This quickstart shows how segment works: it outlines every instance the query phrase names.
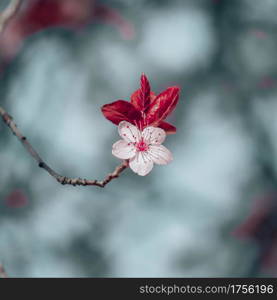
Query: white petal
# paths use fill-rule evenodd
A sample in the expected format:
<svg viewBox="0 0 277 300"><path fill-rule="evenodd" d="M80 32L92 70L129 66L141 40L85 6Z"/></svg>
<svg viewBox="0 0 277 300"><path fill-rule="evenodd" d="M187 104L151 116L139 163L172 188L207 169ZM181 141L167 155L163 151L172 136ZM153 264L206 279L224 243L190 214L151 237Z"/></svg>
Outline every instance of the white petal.
<svg viewBox="0 0 277 300"><path fill-rule="evenodd" d="M148 127L147 127L143 130L142 135L145 140L148 144L156 145L160 145L165 140L166 134L164 130L160 128L150 126Z"/></svg>
<svg viewBox="0 0 277 300"><path fill-rule="evenodd" d="M113 144L112 149L112 154L118 158L123 159L128 159L134 157L136 153L136 150L133 144L127 142L123 140L120 140Z"/></svg>
<svg viewBox="0 0 277 300"><path fill-rule="evenodd" d="M147 154L146 152L137 152L137 155L130 160L129 163L130 168L136 173L141 176L145 176L146 175L152 170L153 166L153 162Z"/></svg>
<svg viewBox="0 0 277 300"><path fill-rule="evenodd" d="M137 127L126 121L122 121L121 123L120 121L118 128L119 134L125 141L134 143L135 142L139 141L141 134Z"/></svg>
<svg viewBox="0 0 277 300"><path fill-rule="evenodd" d="M167 148L162 145L151 145L150 144L149 149L147 152L150 156L154 163L162 165L165 165L169 163L173 158L172 154Z"/></svg>

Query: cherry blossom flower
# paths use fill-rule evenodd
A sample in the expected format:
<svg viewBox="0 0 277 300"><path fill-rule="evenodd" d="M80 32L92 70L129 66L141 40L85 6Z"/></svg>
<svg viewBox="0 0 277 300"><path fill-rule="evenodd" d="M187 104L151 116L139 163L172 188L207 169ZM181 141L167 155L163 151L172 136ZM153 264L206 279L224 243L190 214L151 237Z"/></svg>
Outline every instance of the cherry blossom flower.
<svg viewBox="0 0 277 300"><path fill-rule="evenodd" d="M113 155L120 159L129 159L129 165L132 170L136 173L141 176L145 176L152 170L154 163L161 165L165 165L169 163L172 159L172 155L170 151L165 147L161 145L165 139L166 135L165 131L163 129L151 126L146 127L141 132L137 127L126 121L121 121L118 126L119 134L122 138L113 145L112 150Z"/></svg>
<svg viewBox="0 0 277 300"><path fill-rule="evenodd" d="M164 130L168 134L176 133L176 128L171 124L164 121L175 108L178 102L179 96L179 87L175 86L168 88L157 96L151 90L150 84L145 74L142 74L141 79L141 87L131 95L131 103L124 100L119 100L102 106L102 112L106 118L116 125L119 125L121 121L126 121L138 127L141 131L145 128L150 126L155 127L159 127Z"/></svg>

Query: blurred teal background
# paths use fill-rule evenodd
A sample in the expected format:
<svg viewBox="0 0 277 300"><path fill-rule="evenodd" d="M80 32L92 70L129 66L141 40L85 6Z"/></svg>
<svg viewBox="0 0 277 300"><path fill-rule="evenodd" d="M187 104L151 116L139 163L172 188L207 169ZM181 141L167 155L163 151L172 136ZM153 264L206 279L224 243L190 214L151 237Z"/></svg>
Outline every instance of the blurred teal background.
<svg viewBox="0 0 277 300"><path fill-rule="evenodd" d="M139 78L143 71L148 76L154 92L158 93L172 85L178 85L182 88L179 103L170 120L177 128L177 134L168 136L164 144L173 152L174 160L169 166L156 166L148 176L140 177L128 170L104 188L61 186L37 165L3 123L0 127L0 259L9 276L40 277L71 277L75 276L106 277L178 277L277 276L277 215L276 211L277 131L276 113L277 107L277 41L276 28L277 2L270 0L128 0L97 1L115 9L134 26L134 36L126 40L114 25L97 20L77 30L54 27L29 36L16 55L1 71L0 92L0 103L14 118L20 129L48 164L62 175L100 180L120 162L111 153L112 144L119 139L116 126L106 120L100 110L102 105L120 99L128 100L131 93L139 87ZM262 202L261 207L268 205L269 209L255 210L255 201ZM270 205L262 200L272 194ZM248 221L247 229L239 227ZM241 230L246 238L240 239ZM248 220L254 210L254 216Z"/></svg>

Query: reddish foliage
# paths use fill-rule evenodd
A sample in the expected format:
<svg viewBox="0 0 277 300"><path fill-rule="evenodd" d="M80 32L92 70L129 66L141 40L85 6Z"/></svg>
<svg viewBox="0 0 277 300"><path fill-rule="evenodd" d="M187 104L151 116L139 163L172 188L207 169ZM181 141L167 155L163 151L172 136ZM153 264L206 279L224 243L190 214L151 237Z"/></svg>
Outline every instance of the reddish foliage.
<svg viewBox="0 0 277 300"><path fill-rule="evenodd" d="M252 31L255 36L259 39L265 39L267 37L267 33L265 31L258 29L256 29Z"/></svg>
<svg viewBox="0 0 277 300"><path fill-rule="evenodd" d="M117 27L124 38L132 38L134 33L133 25L125 20L117 11L112 8L97 4L95 0L28 0L23 3L22 8L17 15L11 21L7 27L1 39L0 44L1 55L6 60L10 60L17 52L23 41L30 35L51 27L60 27L67 28L71 30L79 29L95 20L99 20Z"/></svg>
<svg viewBox="0 0 277 300"><path fill-rule="evenodd" d="M124 19L119 12L114 9L104 5L95 5L94 12L94 17L103 22L115 26L119 31L122 37L126 39L131 39L133 38L135 33L134 30L133 24L132 24Z"/></svg>
<svg viewBox="0 0 277 300"><path fill-rule="evenodd" d="M275 86L275 82L274 78L267 76L265 77L263 77L259 83L258 85L260 88L267 89L273 88Z"/></svg>
<svg viewBox="0 0 277 300"><path fill-rule="evenodd" d="M107 119L117 125L124 120L136 125L141 130L148 126L160 127L165 130L167 134L172 134L176 132L176 128L172 125L164 121L175 108L178 102L180 89L176 86L168 88L157 96L152 91L149 82L146 76L142 73L141 80L141 87L131 95L131 103L123 100L118 100L109 104L102 106L102 112Z"/></svg>
<svg viewBox="0 0 277 300"><path fill-rule="evenodd" d="M273 273L277 273L277 201L277 194L273 193L263 197L258 198L253 207L251 212L244 222L234 230L233 234L240 238L244 238L251 239L257 242L259 246L260 252L260 259L261 267L264 271L268 271Z"/></svg>
<svg viewBox="0 0 277 300"><path fill-rule="evenodd" d="M24 192L22 190L18 189L17 189L13 191L5 198L5 203L8 207L15 208L19 208L27 205L28 203L28 199Z"/></svg>
<svg viewBox="0 0 277 300"><path fill-rule="evenodd" d="M258 236L259 229L260 225L264 222L270 210L270 198L266 197L261 197L263 198L258 198L254 204L249 215L233 232L234 235L240 238L254 238Z"/></svg>

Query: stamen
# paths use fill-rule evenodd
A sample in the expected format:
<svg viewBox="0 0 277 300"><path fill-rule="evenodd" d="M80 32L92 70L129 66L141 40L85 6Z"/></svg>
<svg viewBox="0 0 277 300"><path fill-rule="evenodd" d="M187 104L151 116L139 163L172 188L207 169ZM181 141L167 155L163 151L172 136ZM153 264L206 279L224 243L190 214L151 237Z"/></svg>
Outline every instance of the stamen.
<svg viewBox="0 0 277 300"><path fill-rule="evenodd" d="M137 142L135 146L136 146L136 150L140 152L143 152L148 151L149 147L147 143L144 143L146 142L142 139L138 142Z"/></svg>

